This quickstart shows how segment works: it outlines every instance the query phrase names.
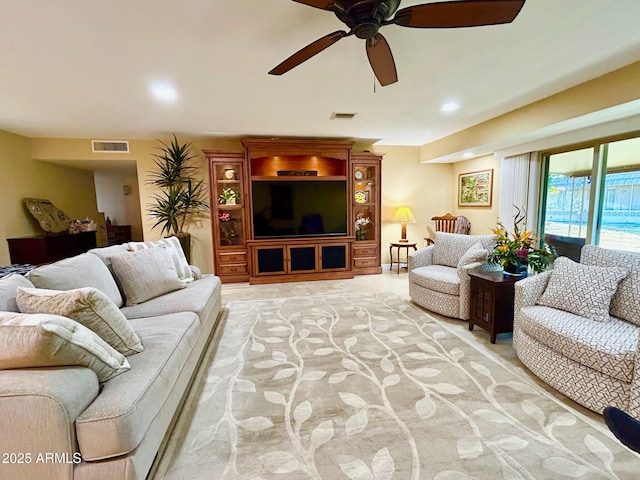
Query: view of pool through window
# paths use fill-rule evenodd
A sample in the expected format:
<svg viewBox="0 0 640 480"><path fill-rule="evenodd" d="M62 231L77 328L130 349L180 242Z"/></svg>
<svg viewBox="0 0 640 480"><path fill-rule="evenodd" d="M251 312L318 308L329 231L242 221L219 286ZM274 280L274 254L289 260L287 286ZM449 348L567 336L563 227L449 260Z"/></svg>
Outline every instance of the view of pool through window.
<svg viewBox="0 0 640 480"><path fill-rule="evenodd" d="M586 241L588 224L596 212L598 220L593 226L595 243L605 248L636 252L640 252L640 137L600 145L600 159L594 156L595 148L587 148L550 155L547 182L544 217L545 240L550 244L554 240L558 242L579 245ZM602 161L605 167L596 187L602 194L598 196L599 201L590 207L590 197L592 193L592 174L594 162Z"/></svg>

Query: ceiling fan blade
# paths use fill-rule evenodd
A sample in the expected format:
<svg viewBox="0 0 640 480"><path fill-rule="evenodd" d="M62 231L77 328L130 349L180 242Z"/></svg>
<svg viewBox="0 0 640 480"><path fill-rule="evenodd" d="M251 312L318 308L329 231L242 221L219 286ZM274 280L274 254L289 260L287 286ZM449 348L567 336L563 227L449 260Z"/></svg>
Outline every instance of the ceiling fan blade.
<svg viewBox="0 0 640 480"><path fill-rule="evenodd" d="M293 1L320 9L327 10L329 9L333 2L333 0L293 0Z"/></svg>
<svg viewBox="0 0 640 480"><path fill-rule="evenodd" d="M398 78L394 59L388 43L382 35L379 33L373 38L366 41L366 48L368 59L376 77L381 85L384 86L397 82Z"/></svg>
<svg viewBox="0 0 640 480"><path fill-rule="evenodd" d="M324 50L335 43L343 37L347 36L347 32L340 30L329 34L313 42L292 55L270 71L268 73L272 75L281 75L285 73Z"/></svg>
<svg viewBox="0 0 640 480"><path fill-rule="evenodd" d="M513 21L523 7L525 0L457 0L426 4L409 7L399 10L391 23L407 27L422 28L446 28L469 27L509 23Z"/></svg>

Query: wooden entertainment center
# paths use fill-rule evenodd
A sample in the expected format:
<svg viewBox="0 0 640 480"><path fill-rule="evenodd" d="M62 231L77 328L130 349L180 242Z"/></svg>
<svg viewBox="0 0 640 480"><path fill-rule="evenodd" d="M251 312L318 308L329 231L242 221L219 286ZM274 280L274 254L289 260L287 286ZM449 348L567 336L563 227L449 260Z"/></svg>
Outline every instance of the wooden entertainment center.
<svg viewBox="0 0 640 480"><path fill-rule="evenodd" d="M225 282L275 283L308 280L352 278L356 274L381 273L380 245L381 155L368 152L352 152L353 142L332 140L265 139L243 139L244 153L226 153L204 150L209 165L215 272Z"/></svg>

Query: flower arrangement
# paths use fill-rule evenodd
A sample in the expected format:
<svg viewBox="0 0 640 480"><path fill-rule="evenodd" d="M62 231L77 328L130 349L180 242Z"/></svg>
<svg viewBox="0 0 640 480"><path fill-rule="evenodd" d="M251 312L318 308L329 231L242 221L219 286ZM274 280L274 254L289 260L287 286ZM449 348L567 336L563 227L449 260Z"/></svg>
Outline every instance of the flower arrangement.
<svg viewBox="0 0 640 480"><path fill-rule="evenodd" d="M488 257L489 263L502 266L506 273L517 274L526 274L529 266L539 273L546 269L554 255L549 249L548 245L544 244L542 248L537 248L538 238L534 237L532 232L525 229L522 224L525 220L525 213L516 206L517 212L514 218L514 230L512 234L508 232L502 223L498 221L497 226L491 230L495 234L496 246Z"/></svg>
<svg viewBox="0 0 640 480"><path fill-rule="evenodd" d="M237 220L233 218L229 212L219 212L219 218L221 230L223 237L229 240L239 236L239 232L237 222Z"/></svg>
<svg viewBox="0 0 640 480"><path fill-rule="evenodd" d="M365 240L366 236L366 226L372 223L369 217L365 217L362 213L358 213L356 217L355 225L356 239L359 240Z"/></svg>

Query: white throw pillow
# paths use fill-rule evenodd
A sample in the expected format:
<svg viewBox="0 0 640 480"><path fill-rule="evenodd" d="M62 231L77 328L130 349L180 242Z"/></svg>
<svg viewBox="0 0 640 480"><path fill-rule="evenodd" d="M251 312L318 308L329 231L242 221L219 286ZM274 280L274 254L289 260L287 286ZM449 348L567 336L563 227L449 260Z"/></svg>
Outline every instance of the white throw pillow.
<svg viewBox="0 0 640 480"><path fill-rule="evenodd" d="M126 300L126 306L133 306L159 296L179 289L185 286L180 280L168 252L163 248L151 248L137 251L121 253L110 257L112 267L121 284Z"/></svg>
<svg viewBox="0 0 640 480"><path fill-rule="evenodd" d="M14 273L0 278L0 311L20 312L16 303L17 289L19 287L33 287L33 284L23 276Z"/></svg>
<svg viewBox="0 0 640 480"><path fill-rule="evenodd" d="M185 283L189 283L195 280L189 264L183 251L178 238L174 236L166 238L153 242L128 242L128 249L131 251L135 251L150 248L165 248L170 255L176 269L179 278Z"/></svg>
<svg viewBox="0 0 640 480"><path fill-rule="evenodd" d="M144 351L139 338L124 315L107 295L97 289L89 287L65 291L30 288L18 288L17 304L21 312L35 314L40 313L58 315L73 319L91 330L97 334L117 351L125 355L129 355Z"/></svg>
<svg viewBox="0 0 640 480"><path fill-rule="evenodd" d="M29 314L10 312L0 312L0 370L7 369L32 368L67 366L84 366L92 369L102 383L130 369L130 365L125 356L116 351L96 334L73 320L61 316L44 314Z"/></svg>
<svg viewBox="0 0 640 480"><path fill-rule="evenodd" d="M488 255L488 251L483 247L481 242L479 241L473 245L463 254L458 263L457 267L457 271L458 275L462 275L463 267L472 263L478 262L482 262L486 261Z"/></svg>
<svg viewBox="0 0 640 480"><path fill-rule="evenodd" d="M611 301L620 281L627 276L628 271L622 268L593 266L577 263L566 257L559 257L555 261L548 284L544 292L537 302L540 305L551 307L562 310L597 321L606 322L610 320Z"/></svg>

